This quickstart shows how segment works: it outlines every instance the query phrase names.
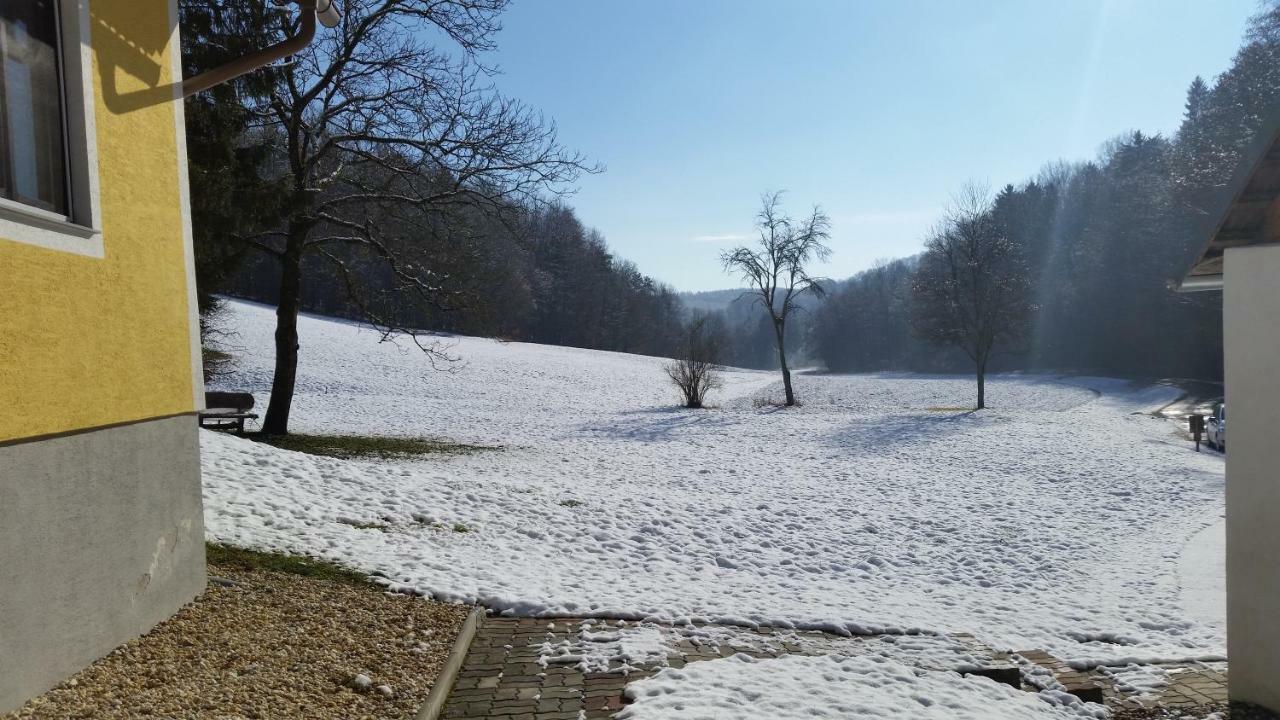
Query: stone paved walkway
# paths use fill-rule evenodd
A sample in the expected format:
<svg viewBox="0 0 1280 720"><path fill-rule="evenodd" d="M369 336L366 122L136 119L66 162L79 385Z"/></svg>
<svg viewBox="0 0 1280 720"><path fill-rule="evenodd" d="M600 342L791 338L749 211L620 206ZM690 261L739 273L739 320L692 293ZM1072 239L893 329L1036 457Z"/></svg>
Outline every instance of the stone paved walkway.
<svg viewBox="0 0 1280 720"><path fill-rule="evenodd" d="M1226 663L1174 663L1137 668L1129 672L1118 668L1102 668L1094 670L1091 675L1102 685L1107 705L1115 709L1132 709L1161 707L1173 710L1193 710L1197 708L1226 705L1228 699ZM1143 690L1125 686L1125 681L1135 674L1141 677L1158 679L1159 685Z"/></svg>
<svg viewBox="0 0 1280 720"><path fill-rule="evenodd" d="M842 637L821 633L699 625L692 626L622 625L651 634L653 642L639 644L644 654L632 648L622 653L616 643L618 623L598 620L486 618L478 630L442 716L451 720L604 720L625 707L625 685L667 667L682 667L688 663L727 657L740 652L762 658L788 654L878 654L909 664L941 670L953 656L981 664L974 672L1017 686L1023 686L1017 663L1004 653L996 652L967 635ZM1100 668L1085 672L1075 672L1047 654L1029 650L1018 654L1024 664L1030 661L1052 668L1063 689L1086 688L1077 694L1088 699L1101 699L1114 710L1165 708L1199 718L1226 703L1226 664L1187 663L1125 668Z"/></svg>
<svg viewBox="0 0 1280 720"><path fill-rule="evenodd" d="M598 620L584 628L582 619L566 620L487 618L478 631L443 713L450 720L485 718L500 720L594 720L608 718L625 706L625 685L662 669L744 653L762 658L788 654L904 654L905 661L925 668L937 663L935 644L984 664L974 672L1012 683L1019 681L1017 667L1005 654L995 652L965 634L940 638L930 636L840 637L817 632L775 631L766 627L756 630L718 626L644 626L652 634L668 633L669 646L645 658L582 655L581 649L593 650L617 626Z"/></svg>

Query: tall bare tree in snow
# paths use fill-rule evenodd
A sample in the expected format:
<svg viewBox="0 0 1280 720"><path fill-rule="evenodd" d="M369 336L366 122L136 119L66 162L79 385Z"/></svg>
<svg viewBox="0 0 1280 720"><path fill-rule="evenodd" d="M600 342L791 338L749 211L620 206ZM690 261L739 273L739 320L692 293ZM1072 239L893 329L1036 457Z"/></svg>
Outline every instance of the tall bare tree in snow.
<svg viewBox="0 0 1280 720"><path fill-rule="evenodd" d="M726 271L737 274L748 284L749 290L768 315L772 325L783 380L786 406L794 406L796 401L786 354L786 323L797 309L796 299L806 291L821 295L824 291L819 279L810 275L807 266L815 260L826 261L832 252L826 244L830 233L830 220L820 207L815 206L807 217L797 221L786 215L781 208L781 192L772 192L762 196L762 207L757 217L758 241L754 247L740 246L722 254L722 262Z"/></svg>
<svg viewBox="0 0 1280 720"><path fill-rule="evenodd" d="M1026 335L1032 311L1030 274L1020 247L1010 237L993 212L989 193L984 187L969 184L957 195L942 222L932 231L912 280L911 324L915 332L934 343L958 347L974 362L977 384L977 409L985 408L985 375L990 358L998 346L1018 341Z"/></svg>
<svg viewBox="0 0 1280 720"><path fill-rule="evenodd" d="M274 175L286 195L279 223L239 238L278 261L280 276L273 385L262 432L287 433L298 363L300 291L308 272L327 271L339 278L365 319L389 335L407 335L434 361L450 361L447 351L381 312L346 264L353 255L362 263L380 263L398 291L440 307L450 304L447 280L438 270L415 261L406 249L416 243L449 242L463 214L500 213L557 193L589 167L581 156L561 147L553 124L525 106L496 92L487 81L493 71L481 62L478 55L494 48L500 15L509 0L345 0L341 25L324 33L291 62L265 71L274 82L262 98L244 97L256 127L279 138L277 154L264 170ZM298 20L281 11L275 29L278 37L296 34Z"/></svg>

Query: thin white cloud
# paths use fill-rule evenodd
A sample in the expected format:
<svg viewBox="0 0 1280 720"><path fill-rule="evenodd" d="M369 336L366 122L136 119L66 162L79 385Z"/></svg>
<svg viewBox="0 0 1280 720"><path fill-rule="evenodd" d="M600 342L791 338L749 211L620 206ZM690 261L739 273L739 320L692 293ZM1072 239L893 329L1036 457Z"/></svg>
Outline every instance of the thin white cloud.
<svg viewBox="0 0 1280 720"><path fill-rule="evenodd" d="M747 240L752 236L744 234L720 234L718 235L702 235L693 237L691 241L701 243L710 243L715 244L737 242Z"/></svg>

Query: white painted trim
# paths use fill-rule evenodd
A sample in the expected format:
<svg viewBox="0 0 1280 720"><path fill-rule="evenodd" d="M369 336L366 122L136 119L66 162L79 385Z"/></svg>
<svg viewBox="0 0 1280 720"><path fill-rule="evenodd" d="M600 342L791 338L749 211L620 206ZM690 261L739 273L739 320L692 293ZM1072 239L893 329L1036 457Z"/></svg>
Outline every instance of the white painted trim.
<svg viewBox="0 0 1280 720"><path fill-rule="evenodd" d="M75 234L80 237L88 237L94 233L93 229L74 225L68 216L6 198L0 197L0 216L11 218L15 221L38 225L55 231Z"/></svg>
<svg viewBox="0 0 1280 720"><path fill-rule="evenodd" d="M0 239L33 245L48 249L102 259L105 253L100 224L100 196L95 109L90 32L91 22L87 0L58 0L61 30L63 85L67 146L64 150L71 179L71 217L63 216L9 201L0 204Z"/></svg>
<svg viewBox="0 0 1280 720"><path fill-rule="evenodd" d="M202 352L200 333L191 216L187 148L185 133L185 118L181 84L183 73L181 61L181 36L177 0L169 0L169 17L172 29L170 40L171 79L174 89L173 109L177 163L177 183L180 206L187 292L188 314L193 397L193 406L197 411L205 409Z"/></svg>

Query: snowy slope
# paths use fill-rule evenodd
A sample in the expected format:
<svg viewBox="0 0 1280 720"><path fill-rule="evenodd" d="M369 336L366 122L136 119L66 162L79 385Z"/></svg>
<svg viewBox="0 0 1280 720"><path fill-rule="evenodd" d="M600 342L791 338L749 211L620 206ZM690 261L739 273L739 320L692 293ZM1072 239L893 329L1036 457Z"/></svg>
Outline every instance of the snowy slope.
<svg viewBox="0 0 1280 720"><path fill-rule="evenodd" d="M905 375L800 376L801 409L755 408L754 397L778 391L773 373L727 372L726 387L711 399L722 408L700 412L677 409L657 358L467 338L450 339L467 366L451 375L434 372L418 350L379 342L377 334L346 323L304 317L294 430L429 436L503 446L505 450L404 462L352 462L298 454L211 432L203 435L207 527L211 540L324 555L379 574L404 587L514 613L765 623L848 632L913 629L971 632L1001 647L1044 649L1074 660L1215 657L1225 650L1222 619L1187 616L1180 603L1179 561L1184 543L1222 515L1222 458L1191 452L1170 422L1135 413L1168 402L1174 390L1130 387L1124 381L1007 376L988 381L991 410L972 415L930 409L972 403L972 379ZM272 362L270 309L239 303L232 305L242 364L224 387L253 390L265 404ZM356 528L339 520L388 523L387 531Z"/></svg>

